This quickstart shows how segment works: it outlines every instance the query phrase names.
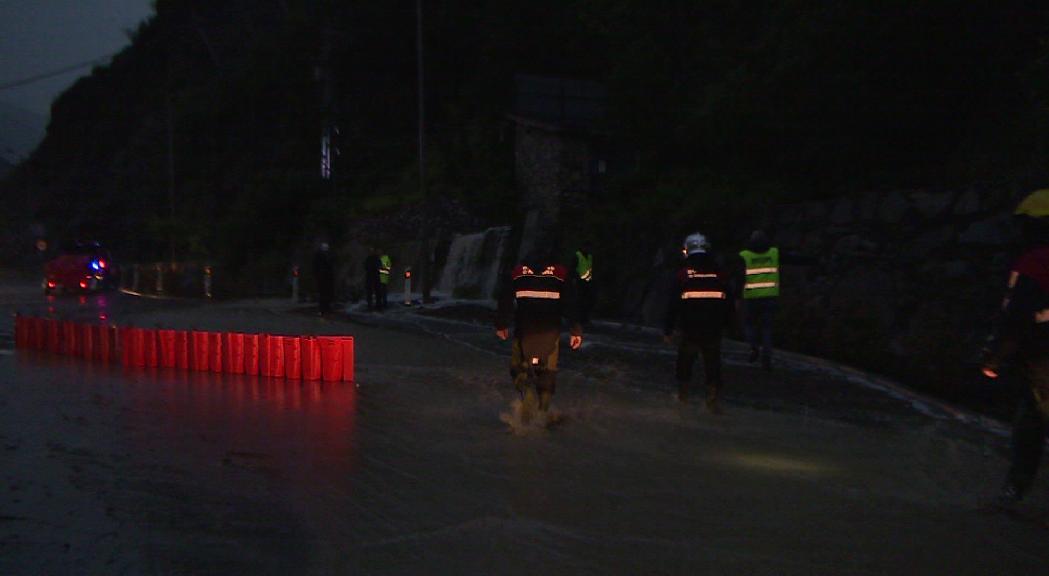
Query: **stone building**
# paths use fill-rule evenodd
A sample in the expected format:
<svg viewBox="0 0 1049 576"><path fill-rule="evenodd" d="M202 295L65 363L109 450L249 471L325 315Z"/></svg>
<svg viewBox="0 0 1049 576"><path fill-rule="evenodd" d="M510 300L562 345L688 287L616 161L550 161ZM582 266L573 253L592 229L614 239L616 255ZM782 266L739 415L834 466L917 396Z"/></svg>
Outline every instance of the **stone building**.
<svg viewBox="0 0 1049 576"><path fill-rule="evenodd" d="M522 222L518 257L525 255L536 239L580 216L587 202L598 193L609 168L608 153L610 138L604 123L608 96L601 85L589 81L519 75L515 80L516 86L514 109L508 116L514 126L515 150L515 176Z"/></svg>

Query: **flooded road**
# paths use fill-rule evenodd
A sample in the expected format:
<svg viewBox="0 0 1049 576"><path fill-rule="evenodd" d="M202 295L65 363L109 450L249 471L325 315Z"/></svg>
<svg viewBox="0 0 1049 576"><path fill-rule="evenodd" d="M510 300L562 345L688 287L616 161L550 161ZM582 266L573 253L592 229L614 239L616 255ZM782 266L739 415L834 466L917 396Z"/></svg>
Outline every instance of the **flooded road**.
<svg viewBox="0 0 1049 576"><path fill-rule="evenodd" d="M74 359L22 352L0 355L0 482L0 573L5 574L891 574L1037 574L1049 564L1048 530L1008 518L976 512L980 500L994 493L1006 465L1003 438L961 422L925 414L911 403L815 370L783 368L770 374L750 368L728 351L726 417L717 418L671 401L671 366L665 350L644 337L599 333L580 354L566 355L555 404L567 421L552 431L515 436L499 418L512 402L504 348L484 325L402 313L382 318L355 313L343 321L324 321L271 301L218 304L150 302L112 294L105 312L118 323L293 333L351 333L357 341L358 382L331 384L91 365ZM6 298L5 312L30 308L73 316L97 314L90 301L45 302L26 291L24 300ZM1049 482L1042 476L1032 508L1049 507Z"/></svg>

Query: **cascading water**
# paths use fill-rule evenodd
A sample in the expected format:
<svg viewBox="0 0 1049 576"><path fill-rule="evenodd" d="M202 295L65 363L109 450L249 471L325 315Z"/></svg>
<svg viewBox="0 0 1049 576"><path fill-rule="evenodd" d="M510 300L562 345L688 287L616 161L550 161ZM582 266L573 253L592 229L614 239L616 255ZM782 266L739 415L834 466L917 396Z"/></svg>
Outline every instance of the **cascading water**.
<svg viewBox="0 0 1049 576"><path fill-rule="evenodd" d="M486 299L493 297L499 279L498 277L506 245L510 235L511 227L495 227L474 234L458 235L451 242L447 259L438 284L439 291L450 296Z"/></svg>

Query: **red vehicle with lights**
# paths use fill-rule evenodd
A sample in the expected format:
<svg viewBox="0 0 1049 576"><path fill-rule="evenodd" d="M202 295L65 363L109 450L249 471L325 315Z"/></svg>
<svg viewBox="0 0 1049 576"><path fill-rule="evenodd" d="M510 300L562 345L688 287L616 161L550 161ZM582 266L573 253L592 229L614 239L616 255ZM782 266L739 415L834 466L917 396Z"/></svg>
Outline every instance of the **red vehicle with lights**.
<svg viewBox="0 0 1049 576"><path fill-rule="evenodd" d="M63 250L63 253L45 264L44 271L43 289L46 295L58 292L78 292L82 293L95 292L115 288L119 283L119 267L114 263L109 251L96 242L77 242Z"/></svg>

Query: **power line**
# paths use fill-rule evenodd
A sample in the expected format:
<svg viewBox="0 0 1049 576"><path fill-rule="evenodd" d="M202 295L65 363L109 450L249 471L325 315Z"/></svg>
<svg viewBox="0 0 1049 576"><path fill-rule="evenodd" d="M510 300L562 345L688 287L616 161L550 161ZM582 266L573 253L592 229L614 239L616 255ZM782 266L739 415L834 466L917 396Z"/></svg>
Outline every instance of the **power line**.
<svg viewBox="0 0 1049 576"><path fill-rule="evenodd" d="M117 53L110 53L90 60L70 65L54 70L4 84L0 84L0 90L4 90L18 87L33 83L42 80L58 76L86 67L104 63Z"/></svg>

